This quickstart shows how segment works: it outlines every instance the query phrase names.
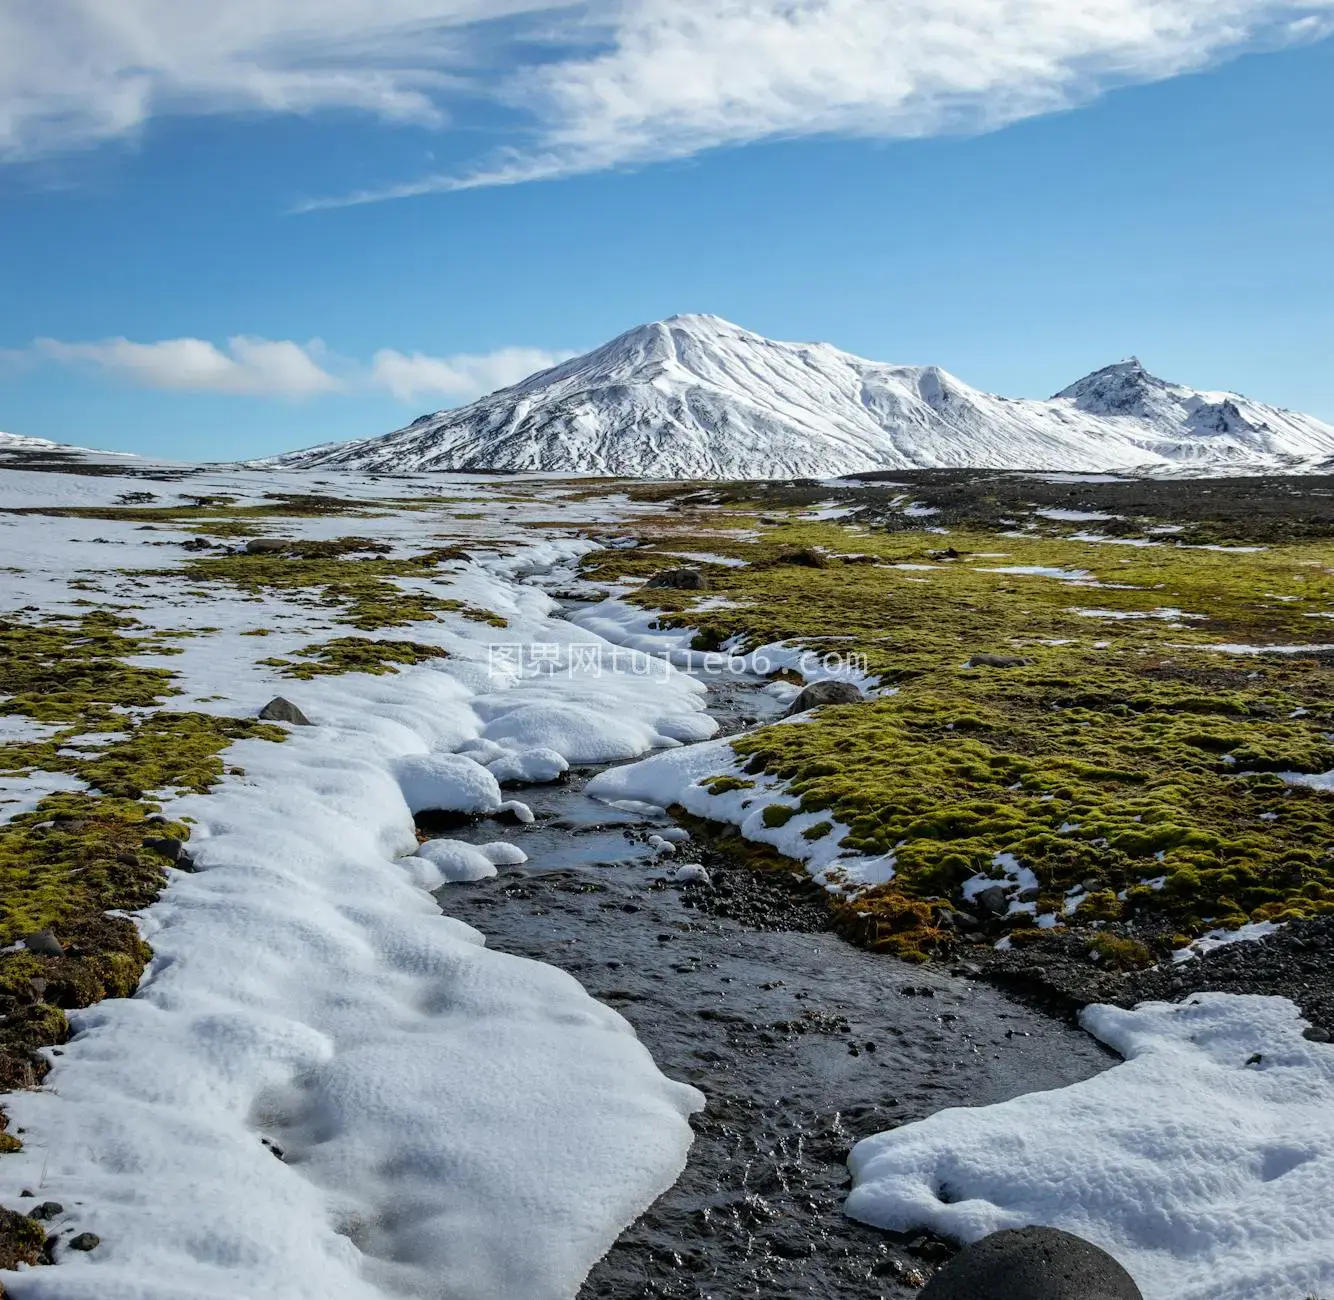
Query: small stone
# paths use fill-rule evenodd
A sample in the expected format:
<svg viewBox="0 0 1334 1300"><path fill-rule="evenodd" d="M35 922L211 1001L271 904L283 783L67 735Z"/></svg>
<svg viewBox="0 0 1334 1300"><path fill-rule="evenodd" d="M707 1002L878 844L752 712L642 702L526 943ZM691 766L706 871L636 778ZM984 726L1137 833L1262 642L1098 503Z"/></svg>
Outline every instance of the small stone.
<svg viewBox="0 0 1334 1300"><path fill-rule="evenodd" d="M922 1300L1143 1300L1142 1293L1127 1271L1110 1254L1072 1234L1042 1226L997 1232L967 1247L937 1273L920 1294Z"/></svg>
<svg viewBox="0 0 1334 1300"><path fill-rule="evenodd" d="M289 549L292 544L289 540L274 538L255 538L247 542L244 549L245 553L254 555L263 554L274 554L283 552Z"/></svg>
<svg viewBox="0 0 1334 1300"><path fill-rule="evenodd" d="M23 941L25 948L30 952L36 955L59 957L64 955L65 950L52 931L48 929L34 933L26 937Z"/></svg>
<svg viewBox="0 0 1334 1300"><path fill-rule="evenodd" d="M174 864L189 856L183 841L175 837L151 837L143 840L143 847L161 854Z"/></svg>
<svg viewBox="0 0 1334 1300"><path fill-rule="evenodd" d="M787 716L792 716L820 706L854 703L862 701L863 697L861 691L851 683L836 681L825 681L813 683L805 687L793 701L787 712Z"/></svg>
<svg viewBox="0 0 1334 1300"><path fill-rule="evenodd" d="M303 726L313 725L301 709L284 697L278 696L265 705L257 716L262 720L286 722L294 725Z"/></svg>
<svg viewBox="0 0 1334 1300"><path fill-rule="evenodd" d="M1312 1026L1304 1031L1303 1036L1306 1040L1317 1043L1326 1044L1334 1041L1334 1036L1327 1030L1318 1026Z"/></svg>
<svg viewBox="0 0 1334 1300"><path fill-rule="evenodd" d="M77 1235L69 1241L68 1245L70 1249L88 1252L97 1248L100 1244L100 1237L90 1232L85 1232Z"/></svg>
<svg viewBox="0 0 1334 1300"><path fill-rule="evenodd" d="M965 931L975 930L979 922L973 917L961 911L951 908L941 908L938 918L939 923L943 928Z"/></svg>
<svg viewBox="0 0 1334 1300"><path fill-rule="evenodd" d="M975 905L982 910L995 915L1005 915L1009 909L1009 900L1006 888L1000 885L994 885L978 892L973 899Z"/></svg>
<svg viewBox="0 0 1334 1300"><path fill-rule="evenodd" d="M53 1201L45 1201L28 1211L28 1218L45 1221L52 1219L63 1213L63 1205Z"/></svg>
<svg viewBox="0 0 1334 1300"><path fill-rule="evenodd" d="M707 586L706 580L700 570L687 568L675 568L661 571L650 578L646 584L648 588L687 590L704 590Z"/></svg>
<svg viewBox="0 0 1334 1300"><path fill-rule="evenodd" d="M1018 896L1018 901L1022 903L1030 903L1037 902L1040 897L1040 891L1038 887L1031 887L1021 890Z"/></svg>

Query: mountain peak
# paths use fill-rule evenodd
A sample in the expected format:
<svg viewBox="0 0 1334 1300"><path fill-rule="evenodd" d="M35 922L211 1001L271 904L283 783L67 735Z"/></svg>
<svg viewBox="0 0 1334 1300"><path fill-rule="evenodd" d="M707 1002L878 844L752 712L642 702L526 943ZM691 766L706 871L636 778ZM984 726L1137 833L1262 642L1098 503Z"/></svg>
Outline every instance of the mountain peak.
<svg viewBox="0 0 1334 1300"><path fill-rule="evenodd" d="M1149 372L1138 357L1132 356L1091 373L1055 395L1051 400L1058 401L1064 400L1089 413L1105 415L1117 414L1149 417L1156 396L1169 390L1171 386Z"/></svg>
<svg viewBox="0 0 1334 1300"><path fill-rule="evenodd" d="M825 345L774 341L712 314L680 314L633 327L602 346L458 409L441 411L382 437L295 453L279 463L381 472L498 470L605 474L639 478L738 479L824 477L870 470L959 467L1097 471L1188 464L1274 464L1334 454L1334 427L1238 399L1236 411L1219 404L1225 395L1197 394L1156 379L1131 357L1086 377L1049 402L999 398L973 389L936 367L879 364Z"/></svg>

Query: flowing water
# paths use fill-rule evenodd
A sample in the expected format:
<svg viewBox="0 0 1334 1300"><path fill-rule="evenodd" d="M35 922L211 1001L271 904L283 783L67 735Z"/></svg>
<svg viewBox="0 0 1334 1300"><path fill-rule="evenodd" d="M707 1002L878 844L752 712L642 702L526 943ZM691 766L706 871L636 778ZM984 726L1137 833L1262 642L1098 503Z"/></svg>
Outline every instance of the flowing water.
<svg viewBox="0 0 1334 1300"><path fill-rule="evenodd" d="M707 1096L686 1170L589 1274L578 1300L731 1300L742 1297L884 1300L912 1295L947 1248L925 1238L898 1238L853 1222L840 1212L849 1184L845 1160L855 1140L950 1107L982 1105L1087 1078L1115 1060L1086 1035L970 980L856 949L829 930L825 909L805 883L753 870L688 844L674 857L659 857L645 841L664 824L598 803L582 792L594 768L573 772L568 783L522 790L538 820L504 832L530 859L478 884L444 886L437 895L447 912L478 927L491 947L561 966L630 1021L664 1073L698 1086ZM710 679L711 711L729 733L763 720L778 708L753 679ZM677 887L668 879L681 860L704 862L711 884ZM495 824L485 823L447 832L480 843L497 837Z"/></svg>

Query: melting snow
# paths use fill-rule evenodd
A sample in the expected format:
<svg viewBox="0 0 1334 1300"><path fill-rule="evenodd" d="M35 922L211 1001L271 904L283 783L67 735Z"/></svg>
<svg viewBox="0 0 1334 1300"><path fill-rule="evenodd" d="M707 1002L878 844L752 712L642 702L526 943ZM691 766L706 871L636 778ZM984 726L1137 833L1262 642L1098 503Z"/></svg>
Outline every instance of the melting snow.
<svg viewBox="0 0 1334 1300"><path fill-rule="evenodd" d="M1132 1273L1147 1300L1296 1300L1334 1288L1334 1047L1306 1041L1297 1009L1285 999L1208 993L1184 1005L1148 1003L1132 1011L1092 1006L1081 1017L1084 1027L1124 1057L1124 1063L1079 1084L990 1106L947 1110L857 1143L849 1159L855 1185L845 1208L852 1217L894 1231L928 1230L970 1242L999 1229L1042 1223L1069 1230L1106 1248Z"/></svg>

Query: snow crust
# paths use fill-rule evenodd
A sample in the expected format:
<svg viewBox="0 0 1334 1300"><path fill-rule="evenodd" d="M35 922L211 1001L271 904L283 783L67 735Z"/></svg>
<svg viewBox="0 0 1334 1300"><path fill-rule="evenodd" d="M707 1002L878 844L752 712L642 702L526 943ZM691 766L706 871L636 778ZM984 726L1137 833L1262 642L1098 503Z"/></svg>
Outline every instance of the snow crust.
<svg viewBox="0 0 1334 1300"><path fill-rule="evenodd" d="M91 575L106 587L99 599L164 629L194 630L177 655L141 656L174 672L184 692L170 705L249 717L278 692L293 700L316 725L291 728L286 742L242 741L226 753L231 774L210 794L167 800L169 815L192 818L196 874L175 873L161 899L136 919L155 954L137 995L71 1013L73 1031L43 1088L4 1099L26 1146L0 1163L0 1201L13 1205L24 1188L66 1207L52 1230L95 1232L103 1241L93 1253L60 1251L58 1264L3 1276L15 1300L383 1300L388 1295L461 1300L571 1300L591 1264L683 1168L699 1093L663 1077L626 1022L557 968L487 950L481 933L446 916L428 890L522 858L503 838L475 847L438 839L418 848L411 811L427 807L532 818L525 804L503 799L493 767L546 774L574 761L601 761L712 733L700 683L666 664L640 674L603 656L596 676L576 663L575 649L597 639L558 617L554 600L522 578L567 561L591 544L554 537L514 542L515 524L550 508L539 501L525 511L485 510L475 559L431 580L431 590L502 614L503 631L453 615L380 634L439 644L449 654L389 675L286 680L260 661L348 631L305 604L212 591L202 598L162 578L147 609L133 571L175 567L185 534L106 521L0 516L0 538L22 571L3 575L3 605L75 613L70 577ZM111 500L143 480L13 472L0 479L0 500ZM179 492L227 491L247 503L275 490L310 491L308 477L220 472L183 482ZM378 537L419 553L439 523L409 512L375 520ZM541 666L493 663L493 641L553 647ZM70 778L32 771L21 794L29 805ZM283 521L284 535L316 535L347 520ZM339 492L383 496L383 488L348 477ZM152 484L169 505L179 489Z"/></svg>
<svg viewBox="0 0 1334 1300"><path fill-rule="evenodd" d="M1206 993L1185 1004L1148 1003L1132 1011L1097 1005L1083 1012L1083 1026L1126 1059L1087 1082L975 1109L951 1109L857 1143L849 1162L855 1184L845 1208L852 1217L883 1228L903 1231L923 1228L968 1242L1004 1228L1046 1223L1078 1234L1106 1248L1132 1273L1147 1300L1298 1300L1334 1289L1334 1049L1303 1039L1304 1022L1287 999Z"/></svg>
<svg viewBox="0 0 1334 1300"><path fill-rule="evenodd" d="M822 343L775 342L711 315L685 315L637 327L596 349L462 408L423 416L402 430L373 438L294 452L271 462L293 467L334 467L365 471L500 469L672 478L829 477L872 470L966 466L1057 471L1310 465L1334 454L1334 426L1231 394L1205 393L1162 382L1136 366L1099 372L1049 401L1001 398L979 391L935 366L892 365L866 360Z"/></svg>

